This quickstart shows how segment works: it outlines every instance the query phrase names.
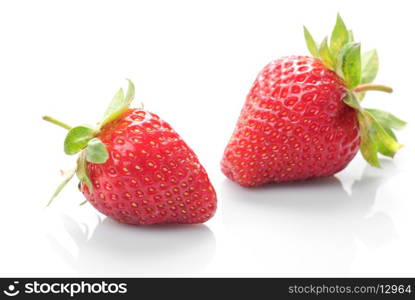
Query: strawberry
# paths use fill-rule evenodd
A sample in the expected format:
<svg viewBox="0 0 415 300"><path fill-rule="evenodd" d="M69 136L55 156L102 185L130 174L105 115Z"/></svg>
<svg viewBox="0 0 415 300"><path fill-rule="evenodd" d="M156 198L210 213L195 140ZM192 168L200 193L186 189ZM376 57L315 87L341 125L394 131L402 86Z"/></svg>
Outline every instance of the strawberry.
<svg viewBox="0 0 415 300"><path fill-rule="evenodd" d="M313 57L301 56L282 57L268 64L258 75L249 93L232 136L225 150L221 165L223 173L232 180L243 186L256 186L272 182L283 182L301 180L332 175L345 168L360 149L363 156L372 166L380 167L378 153L391 157L403 146L398 143L393 129L400 129L406 123L389 113L375 109L365 109L360 105L366 92L372 90L393 92L389 87L372 83L378 71L378 57L375 49L361 55L360 44L355 42L352 35L338 14L336 24L332 33L329 46L326 37L318 47L308 30L304 26L304 33L309 51Z"/></svg>
<svg viewBox="0 0 415 300"><path fill-rule="evenodd" d="M64 143L65 153L71 155L79 153L76 168L66 173L66 177L53 196L51 202L71 178L76 174L80 181L80 189L89 203L102 213L120 222L130 224L189 223L203 223L214 215L216 208L216 194L206 172L199 162L197 157L170 125L154 113L140 109L128 108L134 96L134 87L130 80L126 96L121 88L114 97L102 121L97 127L87 126L71 127L50 117L43 118L69 130Z"/></svg>

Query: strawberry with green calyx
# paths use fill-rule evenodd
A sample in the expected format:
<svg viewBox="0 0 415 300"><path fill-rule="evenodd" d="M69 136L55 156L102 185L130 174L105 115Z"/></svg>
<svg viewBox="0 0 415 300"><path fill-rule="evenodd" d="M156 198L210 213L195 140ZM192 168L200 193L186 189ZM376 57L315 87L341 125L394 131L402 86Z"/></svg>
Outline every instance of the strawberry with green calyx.
<svg viewBox="0 0 415 300"><path fill-rule="evenodd" d="M379 167L378 152L386 156L393 157L402 146L397 140L393 130L402 128L406 123L390 113L376 109L365 109L360 105L367 91L379 91L389 93L393 92L391 87L372 83L376 77L379 65L377 51L373 50L361 54L360 43L355 42L352 31L347 29L340 15L337 15L337 20L330 39L330 48L327 43L327 38L318 46L305 26L304 28L304 34L307 46L312 56L321 59L325 66L329 69L335 71L338 76L343 79L344 83L347 88L347 93L343 100L346 104L356 110L360 131L359 129L361 139L360 150L363 156L372 166Z"/></svg>
<svg viewBox="0 0 415 300"><path fill-rule="evenodd" d="M305 26L304 33L308 48L313 57L301 56L286 56L271 62L258 75L249 93L232 136L225 150L221 165L223 172L226 176L244 186L256 186L271 182L283 182L301 180L332 175L346 167L360 149L363 156L371 165L379 167L378 153L391 157L401 148L393 131L402 128L406 123L391 114L377 109L365 109L360 105L367 91L393 92L389 87L372 83L378 70L378 58L375 49L361 55L359 43L354 42L353 34L345 26L339 15L329 42L327 37L318 46Z"/></svg>
<svg viewBox="0 0 415 300"><path fill-rule="evenodd" d="M80 183L80 190L91 204L102 213L123 223L134 224L183 223L203 223L212 217L216 209L216 195L207 175L194 153L171 127L171 126L156 115L142 109L133 109L129 107L134 97L134 86L130 80L126 95L120 88L109 105L102 121L95 126L84 125L73 127L47 116L43 119L68 130L64 143L64 152L69 155L78 154L77 167L62 174L64 179L50 200L49 205L76 173Z"/></svg>

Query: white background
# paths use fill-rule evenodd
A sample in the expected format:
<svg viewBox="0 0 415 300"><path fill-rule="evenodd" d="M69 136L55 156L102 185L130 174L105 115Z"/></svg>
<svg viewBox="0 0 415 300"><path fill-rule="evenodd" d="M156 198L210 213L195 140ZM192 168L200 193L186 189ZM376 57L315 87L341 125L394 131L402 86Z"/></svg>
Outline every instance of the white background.
<svg viewBox="0 0 415 300"><path fill-rule="evenodd" d="M412 1L94 1L15 1L1 1L0 8L1 186L0 227L0 276L358 276L415 276L414 126L415 26ZM387 95L374 92L365 99L366 106L388 110L409 121L409 126L398 135L405 145L393 162L385 159L382 171L369 167L359 155L346 169L334 177L301 183L269 186L256 189L244 189L226 179L220 172L219 161L249 89L258 72L266 63L283 55L307 54L301 29L304 23L319 40L331 32L337 11L341 13L346 23L366 50L377 47L382 65L377 82L394 86L395 94ZM59 170L73 166L74 158L63 155L62 146L65 131L41 121L42 114L49 114L74 125L97 122L112 96L120 86L126 85L125 78L131 78L136 84L137 95L135 105L144 102L145 107L167 120L194 150L207 170L218 194L219 205L217 215L205 225L136 227L120 225L99 215L90 205L78 207L83 198L73 181L49 209L43 208L60 179Z"/></svg>

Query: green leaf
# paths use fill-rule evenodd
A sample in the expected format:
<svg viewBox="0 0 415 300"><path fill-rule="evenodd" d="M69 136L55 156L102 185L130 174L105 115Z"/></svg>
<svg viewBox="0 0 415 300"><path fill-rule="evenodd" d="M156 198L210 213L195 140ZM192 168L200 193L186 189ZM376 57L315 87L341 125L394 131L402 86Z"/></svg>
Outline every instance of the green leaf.
<svg viewBox="0 0 415 300"><path fill-rule="evenodd" d="M358 116L361 138L361 150L362 154L367 161L373 166L380 167L379 161L378 160L377 153L380 153L386 156L393 157L396 153L402 146L402 145L397 142L395 137L390 135L369 111L365 110L359 112Z"/></svg>
<svg viewBox="0 0 415 300"><path fill-rule="evenodd" d="M406 126L406 122L400 119L392 114L382 110L376 109L364 109L367 111L385 128L391 128L399 130Z"/></svg>
<svg viewBox="0 0 415 300"><path fill-rule="evenodd" d="M79 180L87 186L90 193L94 192L93 191L93 186L87 172L87 168L86 153L85 151L82 151L78 158L76 172L76 174Z"/></svg>
<svg viewBox="0 0 415 300"><path fill-rule="evenodd" d="M397 141L386 132L382 126L376 119L369 111L365 110L364 112L368 119L372 127L372 130L374 137L375 142L377 143L378 151L384 155L388 156L393 157L398 150L403 146L397 142Z"/></svg>
<svg viewBox="0 0 415 300"><path fill-rule="evenodd" d="M379 64L378 55L376 50L370 50L372 51L365 52L362 56L362 76L361 83L371 83L376 77L379 68Z"/></svg>
<svg viewBox="0 0 415 300"><path fill-rule="evenodd" d="M338 13L336 23L331 35L330 44L330 49L333 56L333 57L337 57L339 53L341 48L347 43L349 42L349 32L346 27L340 15Z"/></svg>
<svg viewBox="0 0 415 300"><path fill-rule="evenodd" d="M374 119L378 122L389 136L394 139L395 142L398 142L397 138L393 130L393 129L397 129L398 130L403 128L406 124L404 121L389 113L388 112L376 109L364 109L371 114ZM383 154L384 155L392 157L395 153L387 148L385 147L380 147L380 148L379 152Z"/></svg>
<svg viewBox="0 0 415 300"><path fill-rule="evenodd" d="M78 205L82 206L85 205L88 201L89 200L85 200Z"/></svg>
<svg viewBox="0 0 415 300"><path fill-rule="evenodd" d="M334 62L329 48L327 42L327 36L322 42L320 45L319 51L319 55L323 62L326 67L330 69L334 70Z"/></svg>
<svg viewBox="0 0 415 300"><path fill-rule="evenodd" d="M380 153L385 156L392 157L397 153L389 149L382 144L380 144L379 143L378 148L379 153ZM388 129L383 128L388 136L392 138L396 143L397 141L397 139L395 135L391 129L390 128Z"/></svg>
<svg viewBox="0 0 415 300"><path fill-rule="evenodd" d="M124 99L124 93L122 89L120 88L114 96L107 109L104 115L103 121L101 122L101 126L102 126L114 120L115 119L125 111L129 108L125 106Z"/></svg>
<svg viewBox="0 0 415 300"><path fill-rule="evenodd" d="M342 49L343 55L342 53L341 68L346 85L350 90L360 84L361 80L361 64L360 47L360 43L353 43L351 44L347 44L344 49Z"/></svg>
<svg viewBox="0 0 415 300"><path fill-rule="evenodd" d="M50 199L47 204L48 207L52 202L58 195L66 185L73 177L75 173L75 168L64 173L64 179L59 185Z"/></svg>
<svg viewBox="0 0 415 300"><path fill-rule="evenodd" d="M135 89L133 83L128 79L128 88L126 96L124 98L124 93L122 89L119 89L117 93L114 96L108 108L104 115L103 121L100 123L100 127L111 122L117 118L128 109L130 105L134 98L135 93Z"/></svg>
<svg viewBox="0 0 415 300"><path fill-rule="evenodd" d="M386 128L384 127L385 130L388 134L389 135L396 141L398 142L398 140L394 132L391 128Z"/></svg>
<svg viewBox="0 0 415 300"><path fill-rule="evenodd" d="M318 52L318 48L316 43L315 41L306 27L304 25L304 35L306 42L307 47L310 53L313 57L317 57L319 56Z"/></svg>
<svg viewBox="0 0 415 300"><path fill-rule="evenodd" d="M96 131L94 128L87 126L76 126L71 129L67 134L64 143L64 152L69 155L72 155L77 153L83 149L87 146L89 140L95 135Z"/></svg>
<svg viewBox="0 0 415 300"><path fill-rule="evenodd" d="M354 40L354 35L352 30L348 30L348 42L353 42Z"/></svg>
<svg viewBox="0 0 415 300"><path fill-rule="evenodd" d="M131 104L134 99L135 95L135 87L131 80L127 79L128 83L127 94L126 92L125 103L129 106Z"/></svg>
<svg viewBox="0 0 415 300"><path fill-rule="evenodd" d="M361 137L360 150L362 155L369 164L376 167L381 167L379 162L377 153L378 151L376 143L373 142L373 135L371 134L370 125L365 116L365 115L358 111L358 116L360 132Z"/></svg>
<svg viewBox="0 0 415 300"><path fill-rule="evenodd" d="M104 163L108 160L109 156L107 149L103 142L98 138L92 138L88 143L86 150L86 160L93 163L100 164Z"/></svg>
<svg viewBox="0 0 415 300"><path fill-rule="evenodd" d="M392 128L402 128L406 123L391 114L380 110L370 109L363 109L361 106L356 94L349 92L343 100L346 104L355 109L356 109L359 123L359 128L361 139L360 149L363 156L372 166L381 167L378 158L378 152L386 156L393 157L402 146L402 145L398 143L395 135L392 130Z"/></svg>
<svg viewBox="0 0 415 300"><path fill-rule="evenodd" d="M359 101L356 97L356 95L352 93L348 93L344 99L343 100L347 105L355 109L360 112L362 111L362 109Z"/></svg>

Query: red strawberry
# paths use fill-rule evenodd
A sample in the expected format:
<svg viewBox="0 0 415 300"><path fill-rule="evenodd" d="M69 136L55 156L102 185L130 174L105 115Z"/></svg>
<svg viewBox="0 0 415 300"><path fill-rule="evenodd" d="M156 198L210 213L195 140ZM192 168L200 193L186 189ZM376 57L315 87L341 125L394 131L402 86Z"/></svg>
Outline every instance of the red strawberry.
<svg viewBox="0 0 415 300"><path fill-rule="evenodd" d="M216 209L216 195L206 173L194 153L170 126L156 115L142 109L128 109L134 94L134 87L130 81L129 90L125 98L121 89L115 96L102 123L96 128L85 126L71 127L48 117L43 118L70 130L65 141L65 153L70 154L80 153L76 170L69 172L64 182L58 189L53 198L76 173L81 182L81 190L88 201L102 213L123 223L134 224L183 223L203 223L212 217Z"/></svg>
<svg viewBox="0 0 415 300"><path fill-rule="evenodd" d="M339 15L328 47L327 37L318 48L308 31L304 28L308 48L314 57L296 56L284 57L270 63L260 72L249 93L230 141L225 150L221 164L223 172L226 176L244 186L256 186L271 182L279 182L292 181L332 175L346 167L356 154L359 148L367 161L374 166L379 166L377 153L392 157L400 147L392 130L401 128L405 123L389 113L373 109L363 109L360 104L365 92L371 90L392 91L389 87L372 84L379 66L375 49L360 56L360 44L354 42L351 32L347 30Z"/></svg>

